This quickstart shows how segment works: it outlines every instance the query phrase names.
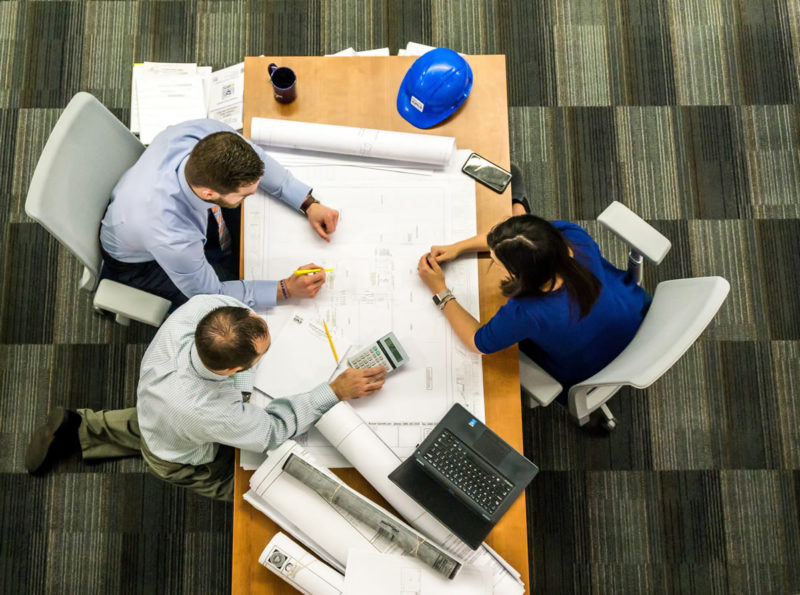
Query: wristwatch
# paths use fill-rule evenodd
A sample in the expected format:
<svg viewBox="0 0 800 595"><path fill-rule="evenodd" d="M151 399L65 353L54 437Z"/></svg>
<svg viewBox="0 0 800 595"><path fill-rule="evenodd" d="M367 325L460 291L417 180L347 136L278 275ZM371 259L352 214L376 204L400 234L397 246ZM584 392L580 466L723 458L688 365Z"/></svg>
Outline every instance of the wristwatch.
<svg viewBox="0 0 800 595"><path fill-rule="evenodd" d="M300 211L307 215L307 211L313 203L319 204L319 201L310 194L309 194L301 205L300 207Z"/></svg>
<svg viewBox="0 0 800 595"><path fill-rule="evenodd" d="M450 288L446 288L445 290L432 296L432 299L435 305L439 307L440 310L442 310L447 302L451 300L456 299Z"/></svg>

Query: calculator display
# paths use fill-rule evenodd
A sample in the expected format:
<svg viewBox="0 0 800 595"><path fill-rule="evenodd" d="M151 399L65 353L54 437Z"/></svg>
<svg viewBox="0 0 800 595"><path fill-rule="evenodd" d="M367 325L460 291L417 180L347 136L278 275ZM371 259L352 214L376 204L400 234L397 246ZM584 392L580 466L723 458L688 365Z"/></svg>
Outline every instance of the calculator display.
<svg viewBox="0 0 800 595"><path fill-rule="evenodd" d="M388 348L394 357L397 362L403 359L402 355L399 352L392 341L388 338L384 339L384 343Z"/></svg>

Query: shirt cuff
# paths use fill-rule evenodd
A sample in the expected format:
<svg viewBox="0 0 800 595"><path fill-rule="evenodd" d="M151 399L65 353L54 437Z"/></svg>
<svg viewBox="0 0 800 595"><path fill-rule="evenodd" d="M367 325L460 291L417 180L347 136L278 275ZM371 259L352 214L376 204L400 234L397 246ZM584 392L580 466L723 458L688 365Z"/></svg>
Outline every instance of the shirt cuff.
<svg viewBox="0 0 800 595"><path fill-rule="evenodd" d="M234 298L245 304L252 309L264 309L274 307L277 301L278 281L272 281L263 280L255 281L249 280L247 281L238 280L236 281L226 281L221 284L221 293Z"/></svg>
<svg viewBox="0 0 800 595"><path fill-rule="evenodd" d="M318 415L320 415L326 412L340 401L328 383L323 383L313 389L308 393L310 404Z"/></svg>
<svg viewBox="0 0 800 595"><path fill-rule="evenodd" d="M285 181L282 196L282 200L291 206L297 211L300 211L300 208L305 199L312 191L312 187L298 180L290 174L289 178Z"/></svg>

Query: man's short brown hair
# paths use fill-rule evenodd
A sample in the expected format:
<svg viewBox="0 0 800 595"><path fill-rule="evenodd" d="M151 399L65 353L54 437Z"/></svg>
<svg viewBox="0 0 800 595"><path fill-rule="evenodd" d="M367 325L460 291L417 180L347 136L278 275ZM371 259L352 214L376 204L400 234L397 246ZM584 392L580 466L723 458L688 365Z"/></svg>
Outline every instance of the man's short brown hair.
<svg viewBox="0 0 800 595"><path fill-rule="evenodd" d="M250 309L231 306L224 306L215 309L205 315L197 325L195 333L195 344L202 363L211 371L220 371L240 367L247 369L259 355L256 349L256 341L264 339L269 335L266 323L260 318L251 314Z"/></svg>
<svg viewBox="0 0 800 595"><path fill-rule="evenodd" d="M223 131L206 136L197 143L191 152L185 167L185 175L188 182L193 186L209 188L218 193L224 195L238 191L241 187L258 181L264 173L264 164L252 146L242 137L236 133Z"/></svg>

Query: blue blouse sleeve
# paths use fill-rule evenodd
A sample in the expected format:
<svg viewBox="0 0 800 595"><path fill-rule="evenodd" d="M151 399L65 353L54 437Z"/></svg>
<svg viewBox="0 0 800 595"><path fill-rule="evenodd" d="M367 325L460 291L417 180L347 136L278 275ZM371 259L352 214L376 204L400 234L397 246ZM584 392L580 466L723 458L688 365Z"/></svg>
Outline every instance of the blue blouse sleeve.
<svg viewBox="0 0 800 595"><path fill-rule="evenodd" d="M534 318L527 314L516 300L511 299L508 303L501 307L495 315L486 324L479 328L474 337L475 346L484 354L494 353L515 344L524 339L535 337L539 328Z"/></svg>

